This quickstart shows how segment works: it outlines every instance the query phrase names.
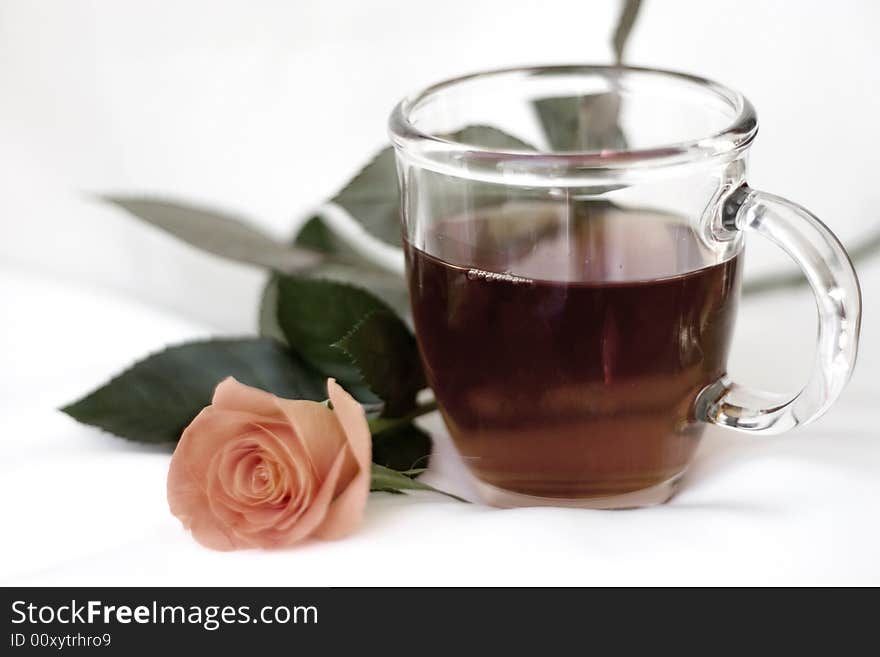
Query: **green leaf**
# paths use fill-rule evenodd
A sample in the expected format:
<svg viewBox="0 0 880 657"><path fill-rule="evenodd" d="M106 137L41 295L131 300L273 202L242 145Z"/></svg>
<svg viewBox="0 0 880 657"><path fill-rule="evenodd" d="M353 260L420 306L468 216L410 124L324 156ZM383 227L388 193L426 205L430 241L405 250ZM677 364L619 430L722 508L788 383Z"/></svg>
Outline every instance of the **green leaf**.
<svg viewBox="0 0 880 657"><path fill-rule="evenodd" d="M363 257L334 234L323 222L320 217L316 216L309 220L302 228L296 238L295 243L325 254L325 259L319 264L303 272L313 276L356 285L368 290L393 308L399 316L406 317L409 312L409 296L405 279L401 276L389 272Z"/></svg>
<svg viewBox="0 0 880 657"><path fill-rule="evenodd" d="M410 423L373 435L373 462L397 471L404 471L413 476L420 474L428 465L432 447L430 436L414 424Z"/></svg>
<svg viewBox="0 0 880 657"><path fill-rule="evenodd" d="M623 150L627 148L627 140L620 123L621 94L612 90L604 93L573 97L544 98L535 101L534 106L548 143L555 151L564 152L600 150L604 149ZM624 0L612 39L615 61L618 66L622 64L624 51L640 9L641 0Z"/></svg>
<svg viewBox="0 0 880 657"><path fill-rule="evenodd" d="M348 247L333 234L321 220L320 216L313 216L302 225L293 243L326 254L336 254L343 252L349 255L354 255L354 251Z"/></svg>
<svg viewBox="0 0 880 657"><path fill-rule="evenodd" d="M406 280L370 262L331 231L319 216L313 216L302 226L294 241L294 245L325 254L324 260L299 272L318 278L356 285L367 290L393 308L400 317L407 317L410 310ZM393 148L387 146L331 200L341 206L371 234L394 246L401 246L399 194ZM451 215L471 207L482 207L500 203L510 199L510 188L504 186L474 183L469 187L467 196L463 196L461 187L450 191L450 183L441 176L437 178L436 195L444 198L444 206ZM452 134L453 138L487 147L534 150L532 146L497 129L485 126L471 126ZM259 332L263 335L284 339L277 320L276 293L277 280L273 276L264 289L259 312Z"/></svg>
<svg viewBox="0 0 880 657"><path fill-rule="evenodd" d="M278 282L277 275L272 274L267 281L262 292L258 312L258 331L261 336L273 338L283 344L287 344L287 340L277 318L278 294Z"/></svg>
<svg viewBox="0 0 880 657"><path fill-rule="evenodd" d="M291 272L317 265L323 259L319 253L301 247L286 245L241 219L228 214L184 204L149 198L118 196L107 196L102 199L122 208L143 221L160 229L197 248L231 260L284 272Z"/></svg>
<svg viewBox="0 0 880 657"><path fill-rule="evenodd" d="M520 139L497 128L486 125L473 125L442 136L461 143L472 144L484 149L534 151L534 146Z"/></svg>
<svg viewBox="0 0 880 657"><path fill-rule="evenodd" d="M351 180L332 200L344 208L361 223L368 232L385 242L397 246L401 245L399 203L396 165L393 147L386 147Z"/></svg>
<svg viewBox="0 0 880 657"><path fill-rule="evenodd" d="M534 106L548 142L555 152L585 151L608 149L617 150L626 148L626 140L618 123L620 106L620 96L615 91L584 96L544 98L534 101Z"/></svg>
<svg viewBox="0 0 880 657"><path fill-rule="evenodd" d="M215 386L227 376L233 376L241 382L287 398L321 401L326 398L325 379L287 349L273 340L264 338L199 341L173 346L142 360L87 396L61 409L79 422L99 427L118 436L139 442L156 443L176 441L185 427L210 402Z"/></svg>
<svg viewBox="0 0 880 657"><path fill-rule="evenodd" d="M298 272L303 275L354 285L366 289L388 305L401 317L407 317L409 313L409 295L405 279L378 267L358 254L332 233L318 217L314 217L303 225L295 240L296 244L326 254L322 262ZM277 319L277 277L272 275L263 289L259 310L259 333L263 335L286 341Z"/></svg>
<svg viewBox="0 0 880 657"><path fill-rule="evenodd" d="M345 352L333 346L347 334L365 317L375 312L385 312L393 315L393 311L383 302L364 289L328 280L284 275L278 277L277 315L279 324L288 342L307 362L320 371L334 377L358 399L366 403L378 401L376 397L363 382L361 372Z"/></svg>
<svg viewBox="0 0 880 657"><path fill-rule="evenodd" d="M385 404L384 415L393 417L405 414L414 408L417 393L424 388L426 384L415 339L410 331L397 316L389 312L376 311L362 318L346 335L332 345L345 353L360 373L363 381Z"/></svg>
<svg viewBox="0 0 880 657"><path fill-rule="evenodd" d="M398 317L404 318L408 317L410 312L409 295L406 279L402 276L383 270L374 268L366 264L356 266L349 264L338 263L330 259L317 267L306 270L300 273L313 277L356 286L365 289L389 306Z"/></svg>
<svg viewBox="0 0 880 657"><path fill-rule="evenodd" d="M409 477L401 472L390 469L374 463L371 470L371 491L380 491L394 493L401 493L405 490L421 490L430 491L442 494L462 502L468 503L462 498L435 488Z"/></svg>
<svg viewBox="0 0 880 657"><path fill-rule="evenodd" d="M391 245L401 246L400 210L397 174L393 148L386 147L331 200L346 209L350 215L359 221L370 234ZM535 150L530 144L490 126L469 126L447 136L453 139L487 148L518 150ZM481 186L468 188L472 203L480 195ZM490 185L496 197L509 187Z"/></svg>

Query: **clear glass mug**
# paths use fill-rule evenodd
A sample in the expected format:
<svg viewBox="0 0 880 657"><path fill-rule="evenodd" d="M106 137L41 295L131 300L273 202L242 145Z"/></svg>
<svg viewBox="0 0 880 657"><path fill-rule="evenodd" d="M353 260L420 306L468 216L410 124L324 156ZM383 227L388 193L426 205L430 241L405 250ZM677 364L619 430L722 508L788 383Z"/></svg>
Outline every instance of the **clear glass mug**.
<svg viewBox="0 0 880 657"><path fill-rule="evenodd" d="M840 394L855 364L861 307L858 279L846 252L828 228L800 205L747 186L747 151L757 131L756 111L741 94L705 79L666 71L625 67L555 66L498 70L442 82L401 101L389 122L399 173L405 258L415 329L428 380L453 439L487 503L502 506L548 505L619 509L668 501L692 458L706 423L762 435L784 432L821 416ZM800 265L814 292L820 319L815 364L806 386L792 399L747 388L728 380L726 362L737 310L745 233L758 233L781 247Z"/></svg>

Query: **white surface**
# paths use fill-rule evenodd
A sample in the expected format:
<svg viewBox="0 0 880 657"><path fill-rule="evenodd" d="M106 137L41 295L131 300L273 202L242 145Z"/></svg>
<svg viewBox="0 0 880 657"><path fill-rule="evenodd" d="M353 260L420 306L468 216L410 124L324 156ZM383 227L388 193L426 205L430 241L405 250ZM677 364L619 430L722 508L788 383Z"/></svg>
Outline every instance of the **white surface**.
<svg viewBox="0 0 880 657"><path fill-rule="evenodd" d="M73 422L53 409L79 396L145 353L181 339L252 330L262 275L194 251L88 198L102 191L151 192L237 210L282 236L292 231L292 217L327 198L385 142L385 116L401 94L449 75L510 64L609 60L608 37L618 2L473 0L374 1L192 0L154 4L127 0L4 0L0 5L0 292L4 308L0 329L0 497L5 540L0 541L0 583L87 584L328 584L880 583L880 443L876 424L878 353L876 303L880 289L879 266L864 269L865 315L862 357L853 382L831 414L796 435L763 441L715 431L707 437L681 496L660 509L616 513L563 510L498 511L427 495L372 497L363 530L346 541L277 553L214 554L198 548L167 512L164 496L167 453L134 446ZM692 70L743 90L758 107L762 130L754 146L750 180L757 187L788 196L811 208L849 244L877 221L880 54L876 39L880 3L856 0L829 2L647 0L629 49L631 63ZM785 390L805 380L815 329L810 296L797 292L745 304L740 316L731 371L746 383ZM452 488L464 484L442 436L434 481ZM766 270L785 262L779 253L756 243L749 245L749 269Z"/></svg>
<svg viewBox="0 0 880 657"><path fill-rule="evenodd" d="M334 543L315 542L282 552L215 553L199 547L168 512L165 497L168 451L141 447L79 425L53 408L74 398L137 358L163 344L207 334L205 328L142 304L96 290L0 268L0 296L12 310L3 324L0 394L5 406L0 421L0 486L6 540L0 542L0 584L135 585L352 585L411 584L458 585L555 584L880 584L880 443L877 426L875 373L880 365L873 307L869 307L861 363L852 384L836 407L823 419L791 436L760 440L718 430L707 435L681 493L664 507L614 512L556 509L497 510L422 493L404 497L373 493L362 529L351 537ZM736 343L753 376L766 379L790 357L785 337L805 332L797 310L811 310L806 294L787 294L744 304ZM438 452L429 479L437 485L469 495L468 483L434 418ZM880 266L862 272L866 298L880 294Z"/></svg>
<svg viewBox="0 0 880 657"><path fill-rule="evenodd" d="M251 330L260 276L251 270L219 263L93 200L89 195L108 191L162 194L238 211L282 236L293 231L293 218L333 195L386 141L385 126L391 107L403 94L452 75L513 64L610 61L609 37L619 5L618 0L441 0L176 0L170 3L123 0L1 0L0 5L0 260L123 291L220 330ZM646 0L627 53L630 63L685 70L711 77L743 91L757 106L761 129L752 151L750 181L758 188L790 197L814 211L848 243L862 236L880 204L880 188L876 183L880 137L880 54L876 36L880 6L875 0L712 0ZM770 249L753 249L749 267L764 269L785 265L784 256Z"/></svg>

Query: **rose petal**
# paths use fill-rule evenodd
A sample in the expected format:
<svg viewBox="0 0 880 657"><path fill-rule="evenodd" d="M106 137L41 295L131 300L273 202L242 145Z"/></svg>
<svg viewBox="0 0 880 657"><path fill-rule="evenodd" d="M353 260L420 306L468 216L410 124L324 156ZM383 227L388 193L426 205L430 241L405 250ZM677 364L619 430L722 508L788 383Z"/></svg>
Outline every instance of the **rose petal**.
<svg viewBox="0 0 880 657"><path fill-rule="evenodd" d="M266 541L262 547L278 547L289 546L311 536L319 525L324 521L333 498L335 488L344 464L346 454L342 452L337 457L331 467L327 477L308 509L291 527L279 526L280 531L273 537L265 536L259 538Z"/></svg>
<svg viewBox="0 0 880 657"><path fill-rule="evenodd" d="M334 408L334 412L343 428L351 453L358 467L358 472L347 486L333 502L323 523L315 531L316 536L326 539L337 539L349 533L360 524L369 491L372 438L362 406L331 378L328 382L328 394Z"/></svg>
<svg viewBox="0 0 880 657"><path fill-rule="evenodd" d="M186 461L180 458L172 458L167 479L167 497L171 513L180 519L186 529L191 530L193 537L204 546L215 550L228 551L244 546L236 541L230 529L221 523L212 512L204 490L193 476Z"/></svg>
<svg viewBox="0 0 880 657"><path fill-rule="evenodd" d="M268 467L257 449L247 451L232 467L229 474L232 488L246 501L255 504L267 501L274 487L276 475L272 468Z"/></svg>
<svg viewBox="0 0 880 657"><path fill-rule="evenodd" d="M256 388L242 384L232 377L227 377L216 387L212 401L212 406L219 409L243 411L266 417L278 416L278 412L275 402L277 398L272 394Z"/></svg>
<svg viewBox="0 0 880 657"><path fill-rule="evenodd" d="M227 443L221 451L215 455L206 476L208 501L215 514L230 528L237 533L249 535L284 524L292 524L310 506L313 493L319 483L302 446L288 426L281 426L278 434L256 424L254 432L239 440ZM265 459L273 462L285 471L287 481L290 485L287 503L279 504L254 503L234 487L234 468L240 458L247 454L251 445L255 445Z"/></svg>
<svg viewBox="0 0 880 657"><path fill-rule="evenodd" d="M362 407L330 378L327 389L335 410L315 402L283 400L228 378L216 387L213 404L202 411L184 431L169 466L167 495L170 509L201 544L217 550L257 547L279 547L291 545L313 535L332 539L349 532L360 521L369 488L371 438Z"/></svg>
<svg viewBox="0 0 880 657"><path fill-rule="evenodd" d="M277 408L288 421L297 437L301 440L319 479L324 480L341 448L347 442L345 434L336 414L323 404L311 401L276 399Z"/></svg>
<svg viewBox="0 0 880 657"><path fill-rule="evenodd" d="M254 432L254 428L261 422L266 422L266 417L243 411L222 409L210 406L201 411L184 431L175 450L176 457L185 460L198 480L204 481L210 459L227 444L237 442L246 436Z"/></svg>

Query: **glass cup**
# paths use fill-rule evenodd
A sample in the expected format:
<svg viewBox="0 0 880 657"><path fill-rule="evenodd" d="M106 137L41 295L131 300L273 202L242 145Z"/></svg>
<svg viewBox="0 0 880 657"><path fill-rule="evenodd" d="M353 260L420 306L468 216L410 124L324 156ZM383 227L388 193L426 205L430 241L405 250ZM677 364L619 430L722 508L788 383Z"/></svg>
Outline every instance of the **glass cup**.
<svg viewBox="0 0 880 657"><path fill-rule="evenodd" d="M703 78L666 71L628 67L554 66L498 70L442 82L401 101L389 120L400 180L404 248L414 324L426 375L453 440L488 503L505 507L542 505L621 508L663 503L674 493L708 423L763 436L787 431L822 415L842 391L856 360L861 304L857 276L843 247L825 225L798 204L747 186L747 152L758 130L754 107L739 93ZM800 265L815 294L820 322L813 373L793 399L740 386L727 378L727 359L738 304L745 234L752 232L772 240Z"/></svg>

